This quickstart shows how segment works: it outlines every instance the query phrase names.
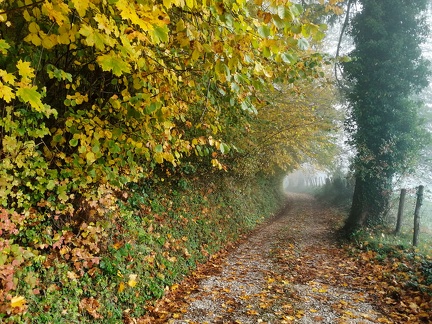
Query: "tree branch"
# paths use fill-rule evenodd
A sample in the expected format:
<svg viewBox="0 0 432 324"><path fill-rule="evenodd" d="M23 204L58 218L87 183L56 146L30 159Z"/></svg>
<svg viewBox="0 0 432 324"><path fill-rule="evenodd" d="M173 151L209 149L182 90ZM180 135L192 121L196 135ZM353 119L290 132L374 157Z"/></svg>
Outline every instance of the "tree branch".
<svg viewBox="0 0 432 324"><path fill-rule="evenodd" d="M1 12L0 11L0 15L7 14L11 12L20 10L28 7L32 7L44 2L46 0L40 0L42 1L38 1L34 3L30 4L15 8L7 10L5 10Z"/></svg>
<svg viewBox="0 0 432 324"><path fill-rule="evenodd" d="M340 52L343 35L348 24L349 20L351 6L352 4L355 0L349 0L347 4L347 9L345 18L339 37L335 59L337 60L339 56ZM334 70L335 78L337 82L339 87L342 88L342 84L339 78L338 77L338 72L337 74L338 68L338 63L336 62L334 66Z"/></svg>

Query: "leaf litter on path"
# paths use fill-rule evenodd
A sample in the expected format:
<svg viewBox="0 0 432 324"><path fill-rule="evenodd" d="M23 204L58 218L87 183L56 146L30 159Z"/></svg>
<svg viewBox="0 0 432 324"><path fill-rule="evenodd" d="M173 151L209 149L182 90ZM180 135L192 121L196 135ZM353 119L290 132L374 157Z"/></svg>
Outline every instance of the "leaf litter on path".
<svg viewBox="0 0 432 324"><path fill-rule="evenodd" d="M382 300L385 293L373 275L367 276L361 266L365 266L369 260L363 254L359 260L348 255L347 250L339 246L335 239L335 231L342 218L333 210L321 205L308 194L289 194L289 208L285 212L264 224L237 245L212 257L209 262L201 266L181 283L175 285L154 305L148 307L148 315L139 319L131 319L124 321L131 323L168 323L172 324L235 323L241 324L272 323L398 323L382 307Z"/></svg>

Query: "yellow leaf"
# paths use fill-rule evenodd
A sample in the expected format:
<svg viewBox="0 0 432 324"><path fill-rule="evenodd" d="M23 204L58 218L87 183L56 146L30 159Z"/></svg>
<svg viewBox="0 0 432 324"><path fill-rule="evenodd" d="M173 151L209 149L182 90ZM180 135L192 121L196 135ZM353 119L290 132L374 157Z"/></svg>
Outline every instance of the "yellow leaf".
<svg viewBox="0 0 432 324"><path fill-rule="evenodd" d="M43 37L42 42L42 46L47 49L51 49L52 48L56 45L57 41L57 36L55 35L51 35L55 37L48 37L50 36Z"/></svg>
<svg viewBox="0 0 432 324"><path fill-rule="evenodd" d="M119 285L118 289L118 293L119 293L123 292L125 288L125 285L122 281Z"/></svg>
<svg viewBox="0 0 432 324"><path fill-rule="evenodd" d="M130 274L129 277L128 285L133 288L134 287L137 285L137 275L135 274Z"/></svg>
<svg viewBox="0 0 432 324"><path fill-rule="evenodd" d="M412 310L416 312L417 311L419 307L416 303L412 302L408 304L410 305L409 306Z"/></svg>
<svg viewBox="0 0 432 324"><path fill-rule="evenodd" d="M34 71L34 69L30 66L30 62L24 62L21 60L20 59L16 65L19 75L20 75L24 78L31 78L35 76Z"/></svg>
<svg viewBox="0 0 432 324"><path fill-rule="evenodd" d="M184 256L188 257L192 256L191 255L186 247L185 249L184 247L183 252Z"/></svg>
<svg viewBox="0 0 432 324"><path fill-rule="evenodd" d="M16 307L21 307L25 305L26 301L24 297L22 296L17 296L12 298L10 303L11 307L15 308Z"/></svg>
<svg viewBox="0 0 432 324"><path fill-rule="evenodd" d="M163 163L163 154L159 152L158 152L154 154L154 160L155 162L160 164Z"/></svg>
<svg viewBox="0 0 432 324"><path fill-rule="evenodd" d="M72 0L73 5L76 10L77 10L78 14L82 17L84 17L86 12L90 5L89 0Z"/></svg>
<svg viewBox="0 0 432 324"><path fill-rule="evenodd" d="M0 98L3 98L7 103L11 102L11 100L15 98L15 94L13 92L12 88L9 87L4 85L4 84L0 82Z"/></svg>
<svg viewBox="0 0 432 324"><path fill-rule="evenodd" d="M163 0L163 4L167 9L171 8L174 4L171 0Z"/></svg>
<svg viewBox="0 0 432 324"><path fill-rule="evenodd" d="M40 46L42 43L42 41L40 37L36 34L29 34L23 39L27 42L31 42L31 43L36 46Z"/></svg>
<svg viewBox="0 0 432 324"><path fill-rule="evenodd" d="M93 18L98 24L98 29L102 30L108 35L110 35L114 30L117 35L118 30L116 26L111 23L107 16L100 14L96 14Z"/></svg>
<svg viewBox="0 0 432 324"><path fill-rule="evenodd" d="M30 32L31 33L37 34L39 32L40 28L40 26L35 22L31 22L28 27L28 29Z"/></svg>
<svg viewBox="0 0 432 324"><path fill-rule="evenodd" d="M112 247L116 250L118 250L122 245L122 243L121 242L118 242L114 243Z"/></svg>
<svg viewBox="0 0 432 324"><path fill-rule="evenodd" d="M174 291L178 289L179 287L179 285L177 284L175 284L171 286L171 291Z"/></svg>
<svg viewBox="0 0 432 324"><path fill-rule="evenodd" d="M4 70L0 70L0 76L3 80L3 81L12 85L14 85L15 81L15 76L12 74L8 73Z"/></svg>
<svg viewBox="0 0 432 324"><path fill-rule="evenodd" d="M125 0L118 0L115 4L118 9L121 13L121 17L125 20L129 20L134 24L138 25L139 26L145 31L151 31L153 28L152 24L147 20L141 19L134 7L135 6L131 5L129 1ZM156 14L155 20L157 20L157 16Z"/></svg>
<svg viewBox="0 0 432 324"><path fill-rule="evenodd" d="M250 315L259 315L259 313L255 310L249 310L246 312Z"/></svg>
<svg viewBox="0 0 432 324"><path fill-rule="evenodd" d="M60 26L64 24L64 22L68 21L68 14L70 13L70 9L69 9L67 4L65 3L59 2L55 4L48 2L50 1L45 1L43 5L42 6L42 13L43 13L49 17L50 19L54 21Z"/></svg>
<svg viewBox="0 0 432 324"><path fill-rule="evenodd" d="M24 10L23 15L23 16L26 21L30 21L31 19L31 17L28 11L29 10Z"/></svg>
<svg viewBox="0 0 432 324"><path fill-rule="evenodd" d="M89 152L87 152L86 155L86 159L88 164L92 164L96 159L95 154L91 151Z"/></svg>

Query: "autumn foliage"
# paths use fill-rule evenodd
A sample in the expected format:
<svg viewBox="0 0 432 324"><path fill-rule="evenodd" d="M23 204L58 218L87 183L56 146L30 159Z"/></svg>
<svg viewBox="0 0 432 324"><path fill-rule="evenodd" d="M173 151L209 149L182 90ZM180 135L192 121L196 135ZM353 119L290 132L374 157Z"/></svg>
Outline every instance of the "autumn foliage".
<svg viewBox="0 0 432 324"><path fill-rule="evenodd" d="M74 272L65 273L73 280L86 274L93 277L101 263L101 253L108 250L108 228L124 217L125 210L120 203L132 183L141 185L147 182L161 183L167 178L193 174L197 170L232 170L243 153L241 145L248 138L250 127L259 127L260 123L251 123L260 109L269 103L263 94L277 84L288 83L298 90L298 84L322 78L324 57L308 46L324 37L325 26L308 21L309 13L301 5L286 1L269 2L173 0L156 1L96 0L0 0L0 175L0 247L3 253L0 257L0 310L8 315L25 312L26 303L16 291L19 273L24 266L44 265L47 270L58 257L74 267ZM38 294L39 279L34 268L25 280L34 294ZM286 168L293 167L290 153L278 157L273 164ZM328 130L328 123L316 122L312 133ZM85 310L88 304L95 305L97 301L86 299L79 308ZM297 137L307 147L313 136ZM341 10L336 5L338 1L332 1L329 10ZM291 96L301 96L301 91L292 91ZM252 174L262 168L251 167ZM304 150L305 156L313 155L310 151Z"/></svg>

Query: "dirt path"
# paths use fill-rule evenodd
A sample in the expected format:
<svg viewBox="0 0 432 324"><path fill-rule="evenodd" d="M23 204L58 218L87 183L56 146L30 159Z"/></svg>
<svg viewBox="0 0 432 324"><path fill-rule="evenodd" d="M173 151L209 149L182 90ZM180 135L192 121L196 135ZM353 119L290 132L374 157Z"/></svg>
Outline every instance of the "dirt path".
<svg viewBox="0 0 432 324"><path fill-rule="evenodd" d="M374 307L374 296L361 289L365 285L364 276L360 276L357 271L357 264L346 260L346 252L338 247L334 237L334 229L340 220L334 212L319 205L312 197L302 194L290 194L290 207L281 216L263 225L241 244L228 254L214 260L182 285L173 287L171 293L162 301L149 311L151 316L139 322L183 324L184 323L357 323L392 323Z"/></svg>

